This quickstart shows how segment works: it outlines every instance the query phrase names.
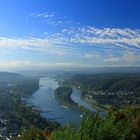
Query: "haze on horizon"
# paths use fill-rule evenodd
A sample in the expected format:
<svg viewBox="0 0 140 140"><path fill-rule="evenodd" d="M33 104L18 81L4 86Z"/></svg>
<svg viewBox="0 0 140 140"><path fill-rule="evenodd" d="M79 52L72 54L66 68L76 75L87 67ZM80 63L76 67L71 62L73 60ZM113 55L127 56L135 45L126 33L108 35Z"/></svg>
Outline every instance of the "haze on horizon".
<svg viewBox="0 0 140 140"><path fill-rule="evenodd" d="M140 65L140 9L139 8L140 4L139 0L90 0L35 0L0 0L0 69L3 70L26 69L63 68L81 68L104 67L139 67Z"/></svg>

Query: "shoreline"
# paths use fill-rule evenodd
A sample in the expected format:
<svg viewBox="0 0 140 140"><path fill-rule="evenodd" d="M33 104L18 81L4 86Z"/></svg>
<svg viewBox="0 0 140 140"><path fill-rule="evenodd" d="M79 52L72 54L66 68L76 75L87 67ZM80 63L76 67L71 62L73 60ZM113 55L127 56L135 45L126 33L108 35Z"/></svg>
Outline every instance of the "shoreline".
<svg viewBox="0 0 140 140"><path fill-rule="evenodd" d="M107 112L107 108L106 108L100 104L98 104L94 103L87 98L85 97L80 97L82 98L93 107L96 109L98 110L96 111L102 111L106 113ZM81 90L81 89L75 86L71 86L74 88L75 88L80 91L80 96L82 91Z"/></svg>
<svg viewBox="0 0 140 140"><path fill-rule="evenodd" d="M61 127L61 124L58 122L54 120L51 120L47 118L42 116L42 113L49 112L51 112L51 110L47 111L42 111L44 110L40 109L40 107L36 105L33 105L27 101L27 100L31 98L34 99L33 96L33 94L39 90L40 88L40 83L38 83L38 86L34 92L33 90L33 92L26 95L20 97L20 103L24 106L26 107L24 108L31 109L34 113L39 114L39 118L43 120L45 119L49 126L46 126L51 128L48 128L52 130L54 126L55 127L59 127L57 128ZM40 77L38 80L40 81ZM33 118L34 120L34 117Z"/></svg>
<svg viewBox="0 0 140 140"><path fill-rule="evenodd" d="M86 97L83 97L86 102L87 102L95 108L100 111L102 111L106 113L108 109L103 106L103 105L95 103L91 101Z"/></svg>
<svg viewBox="0 0 140 140"><path fill-rule="evenodd" d="M87 98L86 97L80 97L82 98L93 107L98 111L102 111L106 113L107 112L107 108L106 108L103 106L99 104L94 103ZM81 96L81 92L82 92L78 87L74 86L71 87L74 88L75 88L80 91L80 96Z"/></svg>

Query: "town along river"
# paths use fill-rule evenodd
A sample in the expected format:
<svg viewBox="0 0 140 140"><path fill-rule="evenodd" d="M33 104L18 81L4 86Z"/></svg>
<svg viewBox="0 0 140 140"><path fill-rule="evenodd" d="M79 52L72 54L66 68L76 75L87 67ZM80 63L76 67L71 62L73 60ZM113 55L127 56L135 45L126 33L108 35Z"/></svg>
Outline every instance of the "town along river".
<svg viewBox="0 0 140 140"><path fill-rule="evenodd" d="M54 120L58 122L62 125L66 124L67 123L73 123L78 126L80 123L81 118L82 114L80 111L72 109L62 105L63 104L58 103L56 99L55 98L54 92L57 87L58 89L59 85L58 83L55 79L46 77L44 78L40 78L39 85L40 83L40 88L33 94L31 98L27 98L25 99L27 103L28 104L34 106L38 109L41 110L41 115L46 118L50 120ZM86 102L82 99L81 99L80 95L80 91L78 89L74 88L73 87L73 92L71 96L72 100L82 106L83 106L88 109L94 112L98 111L95 108L91 107L91 105ZM101 113L102 115L102 112Z"/></svg>

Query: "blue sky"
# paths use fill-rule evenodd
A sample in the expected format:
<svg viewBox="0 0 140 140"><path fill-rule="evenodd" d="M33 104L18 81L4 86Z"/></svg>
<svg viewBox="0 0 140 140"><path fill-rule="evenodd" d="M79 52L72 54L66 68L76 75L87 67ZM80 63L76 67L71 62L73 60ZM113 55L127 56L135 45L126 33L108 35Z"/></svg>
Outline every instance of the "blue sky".
<svg viewBox="0 0 140 140"><path fill-rule="evenodd" d="M0 0L0 68L4 70L7 69L21 69L56 68L69 68L73 67L77 68L92 67L106 67L129 66L140 66L140 8L140 0Z"/></svg>

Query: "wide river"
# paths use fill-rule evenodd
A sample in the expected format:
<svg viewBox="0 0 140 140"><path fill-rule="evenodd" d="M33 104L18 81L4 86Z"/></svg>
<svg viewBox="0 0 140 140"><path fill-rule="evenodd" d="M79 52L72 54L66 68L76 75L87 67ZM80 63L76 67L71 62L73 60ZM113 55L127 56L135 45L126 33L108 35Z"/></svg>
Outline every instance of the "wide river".
<svg viewBox="0 0 140 140"><path fill-rule="evenodd" d="M40 114L44 117L48 118L46 119L54 120L58 122L62 125L66 124L68 122L73 123L78 126L80 123L81 118L82 114L81 112L67 107L60 104L59 104L55 98L54 93L55 89L59 87L59 86L58 82L54 79L46 77L44 78L40 78L39 84L40 82L40 88L33 94L31 98L27 98L26 101L29 105L32 105L36 107L43 112ZM79 104L80 105L84 106L84 107L89 109L94 112L98 111L95 108L91 107L91 105L86 102L82 99L81 99L80 95L80 91L78 89L74 88L73 87L73 92L71 96L72 100ZM104 113L102 112L98 112L102 115Z"/></svg>

